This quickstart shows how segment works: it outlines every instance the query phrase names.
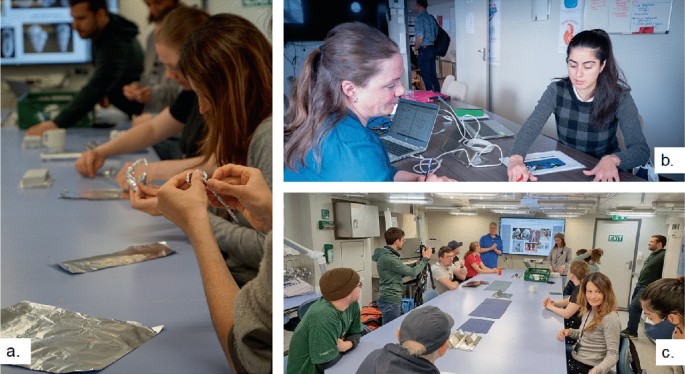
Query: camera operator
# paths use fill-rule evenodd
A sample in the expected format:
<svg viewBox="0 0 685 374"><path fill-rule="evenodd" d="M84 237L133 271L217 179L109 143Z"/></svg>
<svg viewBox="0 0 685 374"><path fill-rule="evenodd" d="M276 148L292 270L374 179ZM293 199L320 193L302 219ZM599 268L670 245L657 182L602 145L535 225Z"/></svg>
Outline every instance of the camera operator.
<svg viewBox="0 0 685 374"><path fill-rule="evenodd" d="M429 265L429 260L434 249L428 247L423 247L421 253L421 258L416 262L410 265L405 265L400 258L399 250L401 250L405 242L403 230L395 227L391 227L384 233L386 244L383 248L376 248L372 258L377 264L377 268L380 279L379 295L377 303L382 313L382 323L386 324L398 317L402 314L402 300L404 288L402 278L406 276L411 277L415 277Z"/></svg>

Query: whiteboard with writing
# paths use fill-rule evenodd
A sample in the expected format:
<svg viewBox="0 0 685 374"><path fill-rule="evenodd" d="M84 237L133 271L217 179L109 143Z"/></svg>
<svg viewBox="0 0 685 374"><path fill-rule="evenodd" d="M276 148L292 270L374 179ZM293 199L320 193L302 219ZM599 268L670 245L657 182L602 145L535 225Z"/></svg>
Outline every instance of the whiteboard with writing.
<svg viewBox="0 0 685 374"><path fill-rule="evenodd" d="M583 28L586 30L599 28L603 29L609 33L632 34L669 33L672 0L586 0L583 15Z"/></svg>

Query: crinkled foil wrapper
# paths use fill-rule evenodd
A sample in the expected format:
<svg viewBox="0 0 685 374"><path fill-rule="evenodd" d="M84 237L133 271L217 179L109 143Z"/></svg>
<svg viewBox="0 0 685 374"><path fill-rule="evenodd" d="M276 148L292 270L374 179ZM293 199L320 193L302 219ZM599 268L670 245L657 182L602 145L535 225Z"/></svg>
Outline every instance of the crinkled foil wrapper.
<svg viewBox="0 0 685 374"><path fill-rule="evenodd" d="M31 338L31 365L18 365L29 369L57 373L64 373L99 370L103 369L155 336L162 330L163 326L147 327L137 322L98 318L52 306L24 301L1 310L1 328L0 337L5 338Z"/></svg>
<svg viewBox="0 0 685 374"><path fill-rule="evenodd" d="M106 268L131 264L163 257L176 252L166 245L166 241L148 244L128 247L127 249L109 254L96 256L59 263L63 269L71 273L82 273L94 271Z"/></svg>

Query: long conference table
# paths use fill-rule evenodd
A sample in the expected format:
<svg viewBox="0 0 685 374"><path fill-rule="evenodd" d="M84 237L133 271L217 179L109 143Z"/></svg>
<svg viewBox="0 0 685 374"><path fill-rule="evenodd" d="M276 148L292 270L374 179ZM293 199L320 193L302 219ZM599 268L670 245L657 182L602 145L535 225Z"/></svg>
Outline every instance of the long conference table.
<svg viewBox="0 0 685 374"><path fill-rule="evenodd" d="M508 180L507 167L503 164L498 166L484 167L468 167L451 154L442 156L442 166L436 171L437 175L450 177L458 181L495 181L504 182ZM437 118L427 150L420 154L424 157L436 157L447 151L453 150L455 147L445 147L447 140L453 145L460 137L454 122L444 119L441 110ZM599 160L591 156L564 145L549 137L540 134L529 149L528 153L555 151L560 151L582 164L589 170L595 166ZM548 174L539 176L537 181L582 182L592 181L593 177L585 176L582 171L587 169L576 169L567 171ZM496 139L490 139L491 142L501 147L504 158L508 157L514 142L514 136ZM519 132L520 125L494 113L486 111L490 119L496 120L515 133ZM409 157L398 161L393 164L397 169L412 172L419 159ZM498 163L499 151L495 151L482 157L485 165L494 165ZM620 170L619 175L620 181L646 181L630 173ZM451 108L476 108L471 105L456 101L450 101ZM440 102L439 106L443 109L449 110L445 104ZM475 152L469 149L469 154L472 158Z"/></svg>
<svg viewBox="0 0 685 374"><path fill-rule="evenodd" d="M1 287L1 307L5 308L23 300L52 305L97 317L139 322L149 327L164 325L164 329L155 337L104 369L103 373L225 373L231 371L213 329L194 252L184 233L172 223L161 217L154 217L131 208L128 200L89 201L60 199L58 195L65 190L75 193L85 190L115 188L116 184L105 178L88 179L80 176L74 168L74 160L41 162L40 155L46 148L22 149L23 131L4 128L0 131L1 145ZM176 253L159 259L82 274L72 275L57 267L59 262L115 252L134 245L151 243L165 241ZM81 152L86 143L94 141L101 142L108 140L109 131L96 129L68 129L66 152ZM50 188L22 189L18 185L25 170L47 168L55 181ZM111 158L115 162L121 164L141 157L156 160L153 152ZM23 367L2 365L2 373L28 373Z"/></svg>
<svg viewBox="0 0 685 374"><path fill-rule="evenodd" d="M511 294L511 303L500 319L495 319L487 334L478 334L483 337L473 351L464 351L456 349L448 349L445 355L435 361L436 365L441 372L458 373L566 373L565 352L565 343L557 340L556 335L563 327L563 318L543 308L543 301L545 297L560 299L561 295L550 295L550 292L562 292L561 278L552 278L553 283L523 281L523 270L503 270L502 275L492 274L479 275L471 280L499 281L512 282L510 286L502 292ZM442 294L424 304L434 306L451 315L454 320L453 333L470 318L469 316L486 298L491 298L495 291L485 289L490 285L481 285L474 288L460 287ZM362 337L357 349L344 355L338 363L325 373L355 373L362 362L369 353L390 343L398 343L396 332L406 315L399 318ZM535 293L528 290L532 284L536 287ZM515 274L520 274L521 278L511 278Z"/></svg>

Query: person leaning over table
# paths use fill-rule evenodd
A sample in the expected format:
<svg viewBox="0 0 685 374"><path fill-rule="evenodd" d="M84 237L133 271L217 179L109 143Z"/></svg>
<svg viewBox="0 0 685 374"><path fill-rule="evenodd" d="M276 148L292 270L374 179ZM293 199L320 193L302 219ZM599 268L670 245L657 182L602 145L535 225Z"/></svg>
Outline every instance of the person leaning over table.
<svg viewBox="0 0 685 374"><path fill-rule="evenodd" d="M95 69L88 81L80 90L73 100L61 109L60 113L52 120L45 121L28 128L25 135L40 135L47 130L72 127L79 120L88 114L98 102L114 105L129 116L141 114L143 104L126 99L122 92L122 87L130 82L137 81L143 71L143 54L142 49L136 38L139 30L135 24L120 16L108 12L106 0L69 0L71 15L73 19L73 27L82 39L92 39L92 58Z"/></svg>
<svg viewBox="0 0 685 374"><path fill-rule="evenodd" d="M271 372L272 341L272 192L258 169L230 164L217 168L206 186L201 182L201 172L193 170L190 187L186 182L187 171L173 177L160 188L158 195L158 208L165 217L180 227L187 235L195 252L212 321L218 338L225 355L234 372ZM217 192L229 206L239 211L255 229L265 234L258 276L240 289L226 266L214 236L208 214L207 206L208 200L215 207L222 206L207 189Z"/></svg>
<svg viewBox="0 0 685 374"><path fill-rule="evenodd" d="M481 273L493 273L497 272L497 269L489 268L484 265L480 256L479 251L480 247L479 243L474 241L469 244L469 249L465 255L465 265L467 269L466 280L472 278Z"/></svg>
<svg viewBox="0 0 685 374"><path fill-rule="evenodd" d="M616 299L610 279L605 275L599 272L590 274L582 280L578 297L578 302L580 306L581 326L577 329L563 328L557 335L557 340L564 341L565 336L579 340L573 347L571 357L566 365L568 373L578 373L603 374L615 369L618 359L619 342L621 325L616 306Z"/></svg>
<svg viewBox="0 0 685 374"><path fill-rule="evenodd" d="M337 363L344 354L354 349L359 343L363 329L361 322L360 306L358 302L361 292L362 283L357 272L349 268L336 268L327 271L320 278L319 285L322 296L310 306L295 330L289 345L288 364L286 373L291 374L322 373Z"/></svg>
<svg viewBox="0 0 685 374"><path fill-rule="evenodd" d="M565 237L564 233L558 233L554 235L555 246L550 251L547 257L547 260L550 265L551 272L558 272L560 275L565 276L572 258L572 249L566 246Z"/></svg>
<svg viewBox="0 0 685 374"><path fill-rule="evenodd" d="M489 227L489 233L482 236L479 241L480 250L480 255L484 265L490 268L498 268L498 257L502 255L503 243L501 238L497 232L497 224L494 222L490 222Z"/></svg>
<svg viewBox="0 0 685 374"><path fill-rule="evenodd" d="M403 73L403 62L398 46L380 31L362 23L342 23L329 32L322 45L308 56L290 94L290 104L285 115L284 180L288 181L448 181L452 179L431 174L426 175L397 170L391 165L386 151L378 136L366 127L370 118L390 114L405 90L400 83Z"/></svg>
<svg viewBox="0 0 685 374"><path fill-rule="evenodd" d="M402 300L404 292L403 277L409 277L416 278L429 265L429 261L432 254L432 248L425 246L421 252L421 258L410 265L405 265L401 259L401 255L398 251L402 249L406 240L404 231L396 227L389 227L384 234L386 245L382 248L376 248L372 256L372 260L376 263L377 269L379 276L379 292L377 304L382 313L382 320L383 326L402 315L403 311L402 306Z"/></svg>
<svg viewBox="0 0 685 374"><path fill-rule="evenodd" d="M614 58L611 40L604 30L596 29L581 32L574 36L567 48L567 61L568 77L555 81L549 85L531 114L515 138L511 153L507 172L509 181L534 181L538 178L531 174L523 161L528 149L540 133L550 115L554 113L557 126L558 142L600 159L592 169L583 171L585 175L594 176L593 181L619 181L618 168L629 169L643 165L649 161L650 153L640 122L640 117L628 85ZM619 149L616 133L619 127L624 137L625 150Z"/></svg>
<svg viewBox="0 0 685 374"><path fill-rule="evenodd" d="M573 258L573 261L581 260L587 262L590 269L590 273L598 272L600 271L599 264L601 263L600 260L604 252L601 248L596 248L581 254L577 254L577 256Z"/></svg>
<svg viewBox="0 0 685 374"><path fill-rule="evenodd" d="M102 167L106 159L111 156L134 152L144 149L180 132L181 136L180 146L184 161L163 161L137 166L136 171L141 174L145 171L149 181L158 180L165 180L181 171L199 165L199 150L205 126L198 107L198 99L185 76L181 74L178 66L182 45L194 29L209 19L209 14L203 10L191 7L180 6L167 14L154 31L158 58L166 67L166 76L170 79L176 81L183 89L172 104L154 117L140 123L114 139L82 153L75 163L75 167L80 174L87 177L95 177L98 169ZM126 163L116 177L120 186L127 190L129 186L126 180L126 170L130 163Z"/></svg>
<svg viewBox="0 0 685 374"><path fill-rule="evenodd" d="M198 107L205 120L205 131L195 163L184 164L183 168L202 166L209 175L217 166L231 163L242 164L260 169L268 186L272 184L272 46L264 34L253 24L240 16L229 14L216 14L195 28L183 44L178 67L198 96ZM219 246L227 256L226 261L238 283L242 284L257 275L263 252L263 238L241 217L237 223L211 213L210 220ZM157 190L154 186L139 184L138 191L132 191L129 195L132 207L151 214L157 214ZM166 163L180 163L188 160L167 160ZM136 170L136 176L146 169Z"/></svg>
<svg viewBox="0 0 685 374"><path fill-rule="evenodd" d="M675 326L672 335L672 339L685 339L685 277L676 278L665 278L655 281L646 287L640 298L640 302L645 315L650 320L655 324L665 319ZM685 371L685 366L675 366L671 367L673 374L683 374Z"/></svg>
<svg viewBox="0 0 685 374"><path fill-rule="evenodd" d="M443 246L438 251L438 256L439 260L431 266L432 275L435 280L436 290L440 295L446 291L456 289L459 285L459 281L464 281L466 278L467 270L462 262L452 263L456 255L455 250L448 246Z"/></svg>
<svg viewBox="0 0 685 374"><path fill-rule="evenodd" d="M382 348L373 351L366 357L357 370L358 374L379 374L390 373L394 374L405 373L409 374L420 373L432 373L439 374L440 372L435 365L435 361L444 355L449 347L449 338L454 322L452 317L435 306L426 305L411 311L403 321L397 332L399 344L393 343L387 344Z"/></svg>

